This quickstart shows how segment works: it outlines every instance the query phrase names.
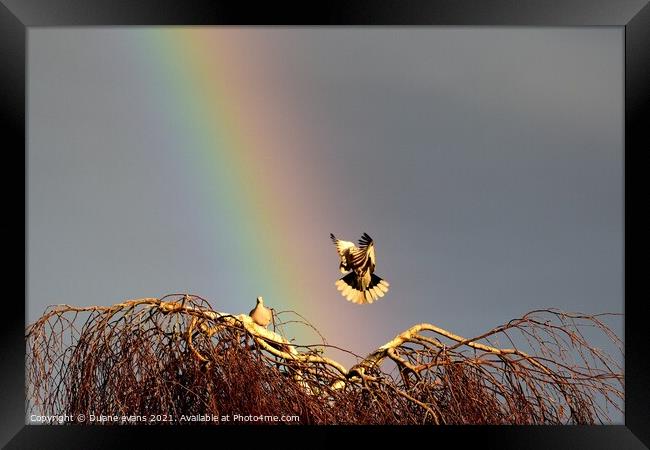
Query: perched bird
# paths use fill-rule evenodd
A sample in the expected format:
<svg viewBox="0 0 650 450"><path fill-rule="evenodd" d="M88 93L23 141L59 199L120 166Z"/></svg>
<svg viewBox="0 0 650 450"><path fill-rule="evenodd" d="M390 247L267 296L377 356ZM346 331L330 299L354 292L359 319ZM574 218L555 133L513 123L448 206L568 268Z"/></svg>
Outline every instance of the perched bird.
<svg viewBox="0 0 650 450"><path fill-rule="evenodd" d="M254 322L261 326L266 327L268 326L272 319L272 311L264 306L263 299L260 295L257 299L256 307L249 313Z"/></svg>
<svg viewBox="0 0 650 450"><path fill-rule="evenodd" d="M341 273L350 272L336 282L337 288L348 301L361 304L370 303L385 295L389 287L389 283L374 273L376 263L374 243L372 239L368 234L364 233L359 241L358 248L354 243L337 239L334 235L330 234L340 258L339 268Z"/></svg>

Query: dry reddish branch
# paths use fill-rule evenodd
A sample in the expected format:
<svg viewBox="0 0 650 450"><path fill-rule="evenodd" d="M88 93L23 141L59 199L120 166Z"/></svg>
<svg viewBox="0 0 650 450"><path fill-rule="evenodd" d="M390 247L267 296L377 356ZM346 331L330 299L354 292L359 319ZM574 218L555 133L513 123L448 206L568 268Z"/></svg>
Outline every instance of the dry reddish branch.
<svg viewBox="0 0 650 450"><path fill-rule="evenodd" d="M430 324L416 324L362 359L350 369L323 355L326 345L318 348L295 346L278 330L288 323L310 325L303 320L280 321L279 313L274 318L275 332L256 325L247 314L234 315L215 312L203 298L187 295L172 295L161 299L149 298L127 301L108 307L76 307L64 304L51 308L27 330L28 397L33 412L40 414L130 415L159 414L172 416L206 414L299 415L300 423L423 424L579 424L608 423L608 407L621 411L623 396L622 368L612 357L591 346L580 332L585 325L604 331L622 353L621 340L596 316L571 314L553 310L534 311L471 340ZM490 343L498 338L511 342L508 349ZM528 346L533 352L524 353L515 344Z"/></svg>

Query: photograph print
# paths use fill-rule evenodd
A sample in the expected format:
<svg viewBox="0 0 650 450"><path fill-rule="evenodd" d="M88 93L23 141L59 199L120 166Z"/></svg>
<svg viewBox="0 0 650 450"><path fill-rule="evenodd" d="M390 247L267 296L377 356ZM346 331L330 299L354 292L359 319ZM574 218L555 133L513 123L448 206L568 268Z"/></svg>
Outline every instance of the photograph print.
<svg viewBox="0 0 650 450"><path fill-rule="evenodd" d="M623 334L624 29L620 27L177 27L34 27L27 31L27 222L26 425L139 425L143 424L264 425L525 425L624 424Z"/></svg>

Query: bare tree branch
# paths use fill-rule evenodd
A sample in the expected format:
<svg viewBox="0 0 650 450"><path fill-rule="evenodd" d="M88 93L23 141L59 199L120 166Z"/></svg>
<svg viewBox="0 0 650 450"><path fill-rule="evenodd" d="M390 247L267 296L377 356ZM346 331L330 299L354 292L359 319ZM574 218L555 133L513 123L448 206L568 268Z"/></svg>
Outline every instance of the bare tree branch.
<svg viewBox="0 0 650 450"><path fill-rule="evenodd" d="M274 314L273 330L259 326L246 314L229 314L213 310L206 300L198 296L175 294L163 297L130 300L107 307L59 305L48 308L40 319L27 328L27 393L31 410L40 414L99 415L166 414L176 418L180 414L298 414L302 423L493 424L579 424L608 423L610 408L621 412L623 400L623 372L617 359L590 345L581 330L588 326L606 335L622 354L622 342L603 321L606 317L538 309L469 340L433 324L423 323L412 326L355 363L349 370L324 354L331 345L303 346L291 343L283 330L288 325L315 328L298 314ZM510 344L508 348L493 343L499 338Z"/></svg>

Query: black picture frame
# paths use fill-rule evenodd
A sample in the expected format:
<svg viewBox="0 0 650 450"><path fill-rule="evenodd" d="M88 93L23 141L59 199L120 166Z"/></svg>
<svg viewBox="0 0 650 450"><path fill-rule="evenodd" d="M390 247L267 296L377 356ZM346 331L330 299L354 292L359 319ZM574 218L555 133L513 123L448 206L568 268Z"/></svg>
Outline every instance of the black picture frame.
<svg viewBox="0 0 650 450"><path fill-rule="evenodd" d="M26 243L25 224L16 217L26 218L26 48L28 28L54 26L163 25L355 25L572 26L621 26L625 31L625 116L625 263L625 426L472 427L468 426L415 428L365 427L298 427L301 434L309 433L311 443L334 433L339 444L349 441L351 431L377 436L387 432L399 432L399 439L418 439L430 441L430 445L462 444L471 439L483 448L550 448L629 449L650 447L650 410L648 328L645 324L644 297L633 294L640 279L634 265L628 263L637 249L639 235L630 228L631 193L635 192L640 155L650 147L647 115L650 89L650 6L646 0L387 0L304 2L298 5L273 2L251 4L247 2L157 0L0 0L0 108L6 155L16 156L15 162L4 166L6 216L1 225L3 234L9 241ZM7 267L3 273L7 279L3 311L0 393L0 442L8 448L110 448L135 446L133 439L146 438L147 447L161 446L165 448L180 440L186 447L188 435L175 427L88 427L72 425L66 427L25 425L25 296L14 295L14 286L27 279L25 260L18 251L4 254ZM224 436L254 439L259 431L243 434L240 429L216 427L185 427L190 436L204 438L214 445ZM264 439L271 439L278 431L264 427ZM285 439L276 445L288 445Z"/></svg>

